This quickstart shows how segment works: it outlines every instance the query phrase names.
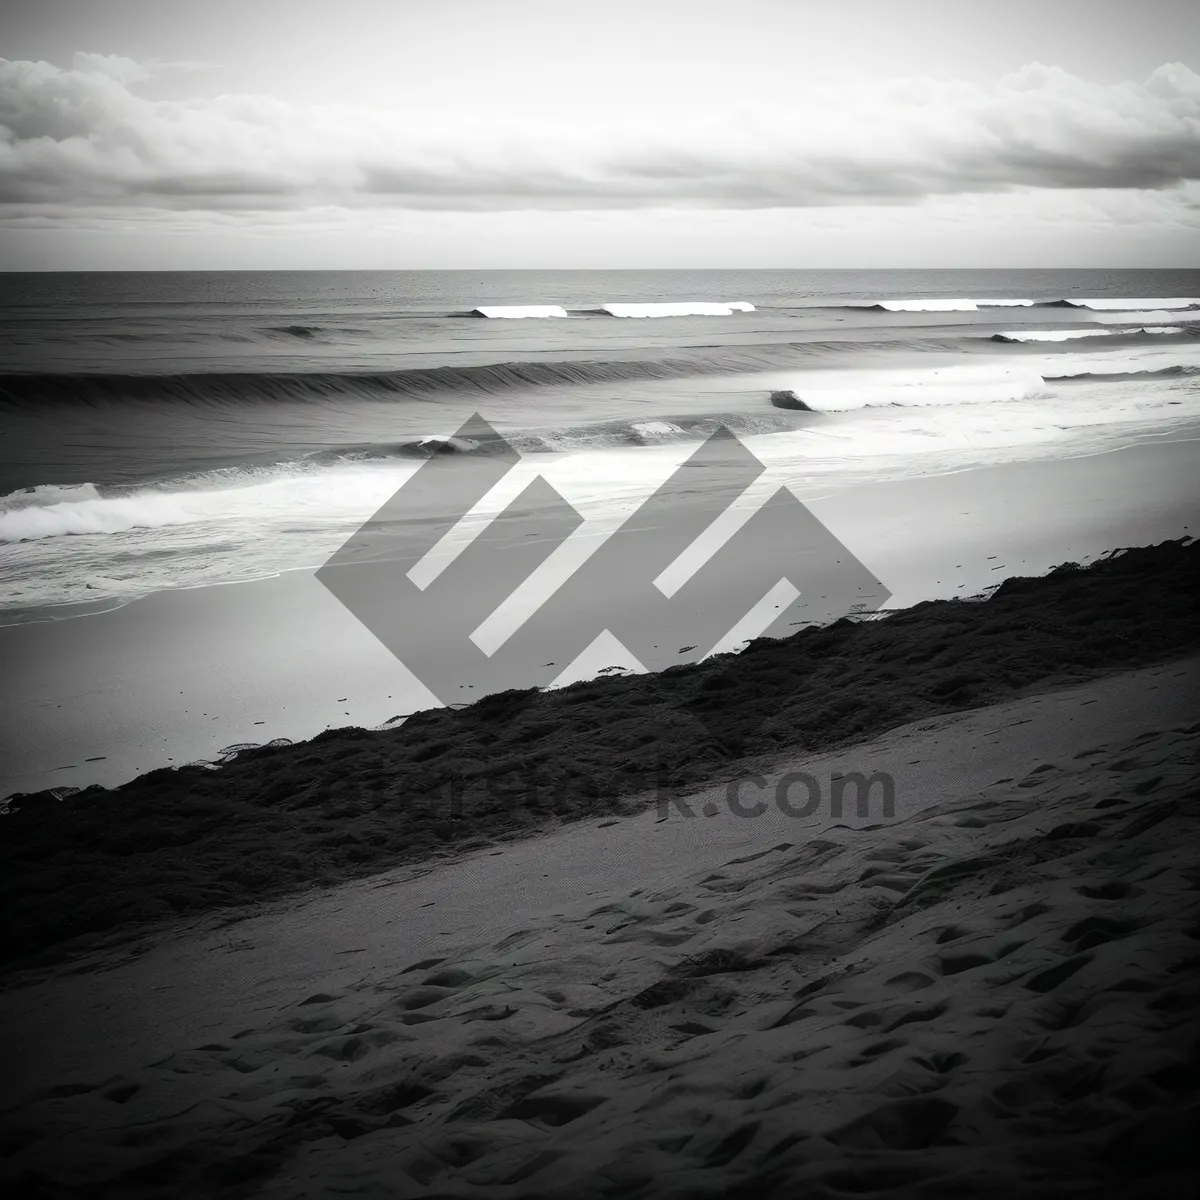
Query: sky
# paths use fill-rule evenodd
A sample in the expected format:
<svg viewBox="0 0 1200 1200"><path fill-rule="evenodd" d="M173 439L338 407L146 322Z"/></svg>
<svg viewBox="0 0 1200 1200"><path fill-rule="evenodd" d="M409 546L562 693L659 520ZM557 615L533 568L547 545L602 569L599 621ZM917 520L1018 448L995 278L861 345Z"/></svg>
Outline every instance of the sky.
<svg viewBox="0 0 1200 1200"><path fill-rule="evenodd" d="M460 268L1200 266L1200 24L1189 1L1064 0L977 5L939 0L823 0L587 0L321 0L209 0L197 6L134 0L8 0L0 31L0 270Z"/></svg>

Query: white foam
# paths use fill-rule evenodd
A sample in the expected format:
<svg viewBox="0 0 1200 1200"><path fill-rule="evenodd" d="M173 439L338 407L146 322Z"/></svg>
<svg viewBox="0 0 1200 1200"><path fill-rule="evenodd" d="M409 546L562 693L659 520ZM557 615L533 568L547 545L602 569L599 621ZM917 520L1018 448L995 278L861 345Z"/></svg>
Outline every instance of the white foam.
<svg viewBox="0 0 1200 1200"><path fill-rule="evenodd" d="M71 500L41 505L31 505L0 513L0 541L9 542L67 535L109 534L137 529L189 524L213 515L206 496L171 495L163 493L143 493L136 496Z"/></svg>
<svg viewBox="0 0 1200 1200"><path fill-rule="evenodd" d="M655 303L649 304L618 303L601 305L602 311L614 317L643 318L689 316L729 316L736 312L755 312L754 305L743 301L716 303L710 302Z"/></svg>
<svg viewBox="0 0 1200 1200"><path fill-rule="evenodd" d="M1200 391L1189 376L1042 382L1051 373L1115 373L1200 364L1200 346L1160 344L1085 355L1060 349L943 367L798 371L764 374L751 382L746 407L772 412L765 400L769 389L792 388L815 408L856 410L853 416L817 419L794 431L741 435L754 454L802 497L824 495L843 483L961 469L973 464L1100 451L1200 420ZM11 506L12 497L0 497L5 576L0 582L0 618L9 609L98 600L126 600L164 588L205 586L319 565L418 468L416 460L387 460L278 468L191 480L175 493L148 488L119 497L104 497L88 484L75 489L41 488L42 504ZM539 472L588 520L617 527L692 451L694 442L669 431L669 421L640 420L645 444L528 457L505 479L516 491ZM75 494L75 500L54 500L59 491ZM102 536L62 537L73 532Z"/></svg>
<svg viewBox="0 0 1200 1200"><path fill-rule="evenodd" d="M1098 377L1147 374L1176 371L1200 371L1200 346L1190 344L1170 347L1157 346L1134 350L1114 350L1092 354L1064 354L1030 359L1047 380L1070 378L1089 375Z"/></svg>
<svg viewBox="0 0 1200 1200"><path fill-rule="evenodd" d="M1034 302L1028 299L979 299L964 298L960 299L908 299L880 301L878 307L895 312L907 312L976 311L980 308L991 307L1019 307L1032 306Z"/></svg>
<svg viewBox="0 0 1200 1200"><path fill-rule="evenodd" d="M1086 308L1096 310L1119 310L1136 312L1146 310L1179 310L1200 306L1200 298L1174 298L1116 299L1105 298L1087 299L1068 298L1065 302L1069 306Z"/></svg>
<svg viewBox="0 0 1200 1200"><path fill-rule="evenodd" d="M71 536L118 534L180 526L203 526L217 537L259 529L276 520L302 525L310 518L319 522L359 511L360 506L371 500L381 503L388 495L386 488L416 469L418 463L348 464L315 472L286 469L231 481L232 486L205 486L197 479L194 490L167 491L149 487L123 496L102 497L92 487L78 498L0 510L0 543Z"/></svg>
<svg viewBox="0 0 1200 1200"><path fill-rule="evenodd" d="M24 489L0 496L0 515L32 507L38 507L63 502L72 502L99 499L99 493L94 485L90 483L74 485L42 485Z"/></svg>
<svg viewBox="0 0 1200 1200"><path fill-rule="evenodd" d="M879 406L931 406L976 403L1021 399L1039 394L1045 390L1045 382L1040 373L1029 367L985 364L934 368L901 368L855 371L814 371L789 379L787 385L812 411L839 412Z"/></svg>
<svg viewBox="0 0 1200 1200"><path fill-rule="evenodd" d="M906 408L865 408L848 420L808 426L803 430L747 439L747 444L766 466L795 461L799 492L817 495L834 479L851 477L856 469L864 470L863 480L890 474L897 478L932 470L958 470L970 465L1058 456L1067 445L1073 453L1093 452L1134 441L1141 436L1162 437L1165 419L1184 417L1193 422L1200 414L1200 397L1172 383L1148 388L1138 381L1081 385L1068 396L1037 397L1000 404L968 404L945 409L918 406Z"/></svg>
<svg viewBox="0 0 1200 1200"><path fill-rule="evenodd" d="M917 407L968 405L1029 399L1061 391L1053 385L1055 380L1147 374L1175 369L1200 370L1200 344L1150 346L1093 353L1052 353L991 360L976 364L918 367L764 373L756 378L756 385L773 390L791 389L814 412L839 412L886 406Z"/></svg>
<svg viewBox="0 0 1200 1200"><path fill-rule="evenodd" d="M478 314L487 318L510 319L553 318L568 318L568 313L563 307L555 305L543 305L541 306L480 306L473 310L473 314Z"/></svg>
<svg viewBox="0 0 1200 1200"><path fill-rule="evenodd" d="M996 335L1009 341L1024 342L1058 342L1091 337L1112 336L1125 336L1139 334L1179 334L1185 331L1180 327L1167 327L1120 329L1056 330L1040 330L1006 331Z"/></svg>
<svg viewBox="0 0 1200 1200"><path fill-rule="evenodd" d="M1104 324L1130 324L1139 323L1144 326L1151 325L1163 325L1179 321L1181 314L1179 310L1172 311L1162 310L1148 310L1146 311L1122 311L1116 312L1096 311L1091 314L1091 320Z"/></svg>
<svg viewBox="0 0 1200 1200"><path fill-rule="evenodd" d="M644 437L658 437L682 435L685 431L678 426L667 421L655 420L657 421L636 422L632 424L632 429L638 434Z"/></svg>

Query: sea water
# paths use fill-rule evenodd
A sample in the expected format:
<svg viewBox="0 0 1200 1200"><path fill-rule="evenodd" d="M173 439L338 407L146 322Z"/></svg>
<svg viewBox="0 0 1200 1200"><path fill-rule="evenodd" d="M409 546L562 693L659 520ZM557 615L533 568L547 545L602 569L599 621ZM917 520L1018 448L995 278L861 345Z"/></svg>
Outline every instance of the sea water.
<svg viewBox="0 0 1200 1200"><path fill-rule="evenodd" d="M454 433L476 412L522 452L524 476L543 475L589 519L619 520L717 428L731 429L802 500L856 484L1003 462L1094 454L1150 439L1200 437L1200 273L1184 271L663 271L559 272L328 272L52 274L0 276L0 423L0 623L73 613L79 603L119 603L165 588L202 586L318 566L428 457L488 452ZM799 407L774 407L774 391L792 391Z"/></svg>

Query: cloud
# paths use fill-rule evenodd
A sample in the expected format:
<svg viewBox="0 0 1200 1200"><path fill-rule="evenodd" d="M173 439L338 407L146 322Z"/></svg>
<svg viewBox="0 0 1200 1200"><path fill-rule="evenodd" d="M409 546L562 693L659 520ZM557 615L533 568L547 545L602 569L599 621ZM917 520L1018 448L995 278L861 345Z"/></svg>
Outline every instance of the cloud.
<svg viewBox="0 0 1200 1200"><path fill-rule="evenodd" d="M42 62L0 60L0 202L14 208L48 205L204 210L301 209L323 204L470 211L535 209L590 210L688 206L740 209L911 203L934 197L1036 190L1165 189L1200 178L1200 76L1181 64L1161 65L1144 83L1099 84L1035 63L989 87L950 80L799 79L787 111L718 96L647 111L641 121L573 122L560 104L536 121L339 106L298 106L265 96L237 95L156 101L137 94L137 85L165 70L195 70L204 64L141 63L123 57L80 53L69 70Z"/></svg>

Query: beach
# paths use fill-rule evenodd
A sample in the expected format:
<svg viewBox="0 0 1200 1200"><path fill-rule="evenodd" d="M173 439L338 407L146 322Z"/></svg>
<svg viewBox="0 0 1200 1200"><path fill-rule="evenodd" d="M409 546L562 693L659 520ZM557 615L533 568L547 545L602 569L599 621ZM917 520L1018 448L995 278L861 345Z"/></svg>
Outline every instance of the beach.
<svg viewBox="0 0 1200 1200"><path fill-rule="evenodd" d="M677 470L682 483L669 521L684 530L724 487L731 513L749 455L779 496L800 499L838 561L834 537L862 567L845 607L903 609L924 600L983 594L1002 578L1181 536L1194 529L1200 416L1197 274L1186 270L1059 271L654 271L230 272L3 276L0 313L10 334L0 366L0 407L8 448L0 472L0 797L55 788L120 785L147 771L221 759L227 750L349 727L377 728L440 703L467 703L497 689L560 686L610 668L659 670L740 643L735 622L774 585L801 593L788 612L823 621L821 562L783 548L794 526L777 514L739 530L729 567L714 564L669 628L633 647L619 638L659 603L631 577L658 564L653 545L636 568L617 551L595 586L570 555L638 530L640 505ZM520 556L503 544L484 572L520 589L546 546L563 571L559 607L521 600L538 618L494 656L469 644L495 613L473 612L481 589L469 570L412 619L421 632L393 653L314 576L395 498L414 559L424 553L421 531L453 524L464 514L441 488L464 472L492 478L513 508L520 481L542 489ZM721 429L745 449L704 478L685 466ZM704 626L709 608L729 612L729 646L703 639L684 610ZM461 435L482 420L499 440ZM513 468L498 479L498 444Z"/></svg>
<svg viewBox="0 0 1200 1200"><path fill-rule="evenodd" d="M1198 294L1194 271L224 273L0 278L0 308L14 333L0 388L10 454L0 466L0 1007L0 1182L23 1195L54 1197L677 1197L1182 1197L1196 1164L1196 754L1200 728Z"/></svg>
<svg viewBox="0 0 1200 1200"><path fill-rule="evenodd" d="M1145 4L749 4L215 0L200 4L7 4L0 119L0 1195L38 1200L1194 1200L1200 1167L1200 31L1179 0Z"/></svg>
<svg viewBox="0 0 1200 1200"><path fill-rule="evenodd" d="M771 778L799 769L821 779L847 769L891 772L897 783L895 813L792 819L773 809L750 821L729 812L725 786L690 795L709 820L645 810L569 824L558 831L163 930L144 942L100 949L59 969L12 977L1 1001L8 1140L2 1174L29 1194L326 1196L348 1189L365 1196L700 1196L813 1194L1183 1196L1195 1157L1185 1130L1196 1071L1188 1014L1196 986L1195 753L1200 663L1192 657L909 725L834 753L776 756Z"/></svg>
<svg viewBox="0 0 1200 1200"><path fill-rule="evenodd" d="M293 571L264 581L156 593L109 612L79 618L0 627L0 651L7 664L3 685L3 794L61 786L118 785L149 769L215 759L226 746L314 736L324 729L355 725L370 728L438 702L308 571ZM887 608L907 607L922 600L976 595L1011 574L1038 574L1063 561L1087 562L1120 546L1143 545L1181 536L1197 526L1194 469L1200 443L1163 441L1085 457L1008 464L912 479L859 485L807 500L808 507L892 592Z"/></svg>

